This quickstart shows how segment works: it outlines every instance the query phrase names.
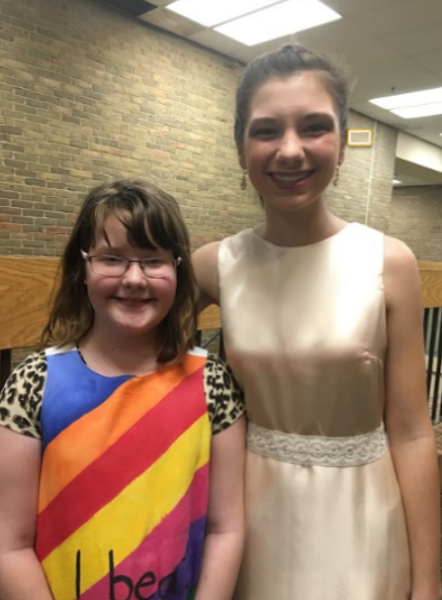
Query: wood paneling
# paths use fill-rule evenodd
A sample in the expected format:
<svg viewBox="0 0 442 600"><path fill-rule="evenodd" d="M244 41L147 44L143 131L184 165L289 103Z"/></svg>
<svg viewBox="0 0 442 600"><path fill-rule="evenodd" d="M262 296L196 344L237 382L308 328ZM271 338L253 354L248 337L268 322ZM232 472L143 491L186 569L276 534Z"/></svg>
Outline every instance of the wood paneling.
<svg viewBox="0 0 442 600"><path fill-rule="evenodd" d="M436 262L420 262L419 266L421 278L422 301L424 308L442 307L442 263Z"/></svg>
<svg viewBox="0 0 442 600"><path fill-rule="evenodd" d="M0 350L7 349L30 347L36 345L39 341L42 330L47 320L58 269L59 260L55 258L42 258L0 257Z"/></svg>

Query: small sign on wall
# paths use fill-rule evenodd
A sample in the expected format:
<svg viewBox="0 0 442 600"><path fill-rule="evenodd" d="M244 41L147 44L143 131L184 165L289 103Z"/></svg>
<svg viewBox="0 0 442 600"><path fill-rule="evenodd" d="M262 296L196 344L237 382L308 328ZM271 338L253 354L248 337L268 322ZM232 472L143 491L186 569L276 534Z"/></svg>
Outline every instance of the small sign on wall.
<svg viewBox="0 0 442 600"><path fill-rule="evenodd" d="M373 133L371 129L348 129L347 144L350 146L360 147L364 147L371 146L373 142Z"/></svg>

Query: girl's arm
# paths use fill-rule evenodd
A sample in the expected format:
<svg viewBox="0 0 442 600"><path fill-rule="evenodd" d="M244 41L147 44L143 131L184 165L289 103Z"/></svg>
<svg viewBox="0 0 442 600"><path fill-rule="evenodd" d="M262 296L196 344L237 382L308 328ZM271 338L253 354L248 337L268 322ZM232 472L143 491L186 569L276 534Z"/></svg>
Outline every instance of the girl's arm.
<svg viewBox="0 0 442 600"><path fill-rule="evenodd" d="M34 551L37 511L37 502L40 467L41 441L9 430L0 426L0 600L52 600L52 596L40 564Z"/></svg>
<svg viewBox="0 0 442 600"><path fill-rule="evenodd" d="M242 557L244 533L244 471L245 449L245 417L241 416L233 425L213 436L211 450L209 504L206 535L201 572L196 594L195 600L231 600L237 578Z"/></svg>
<svg viewBox="0 0 442 600"><path fill-rule="evenodd" d="M435 439L430 419L426 395L422 313L419 271L414 257L408 248L396 240L387 237L385 249L385 290L387 306L387 330L388 342L386 368L386 426L395 467L403 498L411 552L412 574L412 600L440 600L440 548L439 477L437 465Z"/></svg>

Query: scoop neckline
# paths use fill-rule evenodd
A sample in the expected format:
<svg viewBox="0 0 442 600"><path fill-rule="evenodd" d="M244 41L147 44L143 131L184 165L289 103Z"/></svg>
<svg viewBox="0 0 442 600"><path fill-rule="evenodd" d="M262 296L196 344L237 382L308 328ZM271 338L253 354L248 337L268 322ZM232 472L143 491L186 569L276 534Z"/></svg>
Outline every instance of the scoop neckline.
<svg viewBox="0 0 442 600"><path fill-rule="evenodd" d="M329 244L338 238L348 230L352 228L356 224L353 222L348 222L344 227L334 234L318 242L310 244L298 246L281 246L265 240L257 234L254 228L250 228L249 231L252 234L253 238L257 240L264 245L275 249L282 250L290 251L303 250L311 248L316 248L320 246Z"/></svg>

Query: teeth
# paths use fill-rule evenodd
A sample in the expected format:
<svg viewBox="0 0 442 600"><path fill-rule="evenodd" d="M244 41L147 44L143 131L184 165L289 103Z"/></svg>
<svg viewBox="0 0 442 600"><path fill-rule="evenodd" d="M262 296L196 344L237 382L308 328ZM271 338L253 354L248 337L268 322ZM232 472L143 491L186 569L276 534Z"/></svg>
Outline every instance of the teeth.
<svg viewBox="0 0 442 600"><path fill-rule="evenodd" d="M294 183L300 181L304 179L309 175L305 173L304 174L292 175L287 174L287 175L278 174L273 175L274 178L279 181L283 182L287 182Z"/></svg>

